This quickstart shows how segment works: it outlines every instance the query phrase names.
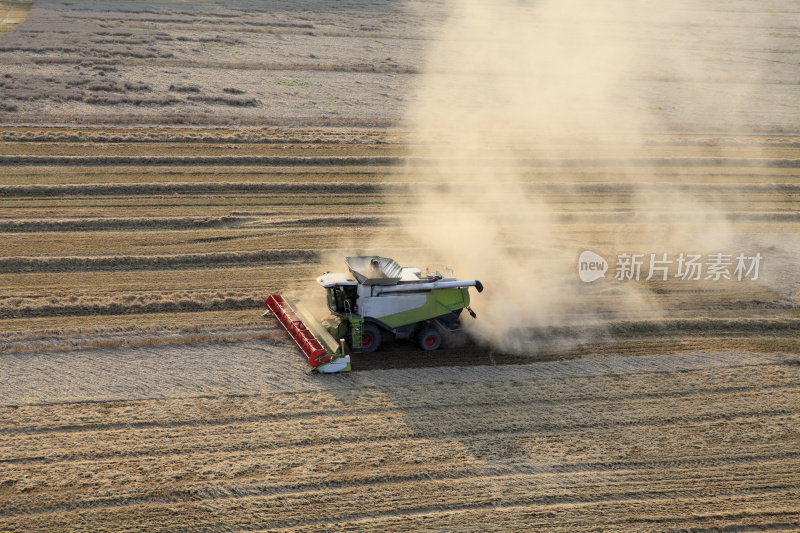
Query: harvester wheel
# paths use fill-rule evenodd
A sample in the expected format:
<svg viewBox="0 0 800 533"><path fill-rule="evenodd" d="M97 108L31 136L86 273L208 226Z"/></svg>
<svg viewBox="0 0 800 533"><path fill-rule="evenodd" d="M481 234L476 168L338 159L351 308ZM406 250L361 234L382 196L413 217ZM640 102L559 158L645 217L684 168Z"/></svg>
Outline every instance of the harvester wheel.
<svg viewBox="0 0 800 533"><path fill-rule="evenodd" d="M428 351L436 350L441 346L442 338L438 331L434 329L427 329L422 332L419 337L420 341L420 345L423 350Z"/></svg>
<svg viewBox="0 0 800 533"><path fill-rule="evenodd" d="M362 346L361 353L371 353L377 350L381 344L382 336L379 328L373 324L369 323L364 323L362 330Z"/></svg>

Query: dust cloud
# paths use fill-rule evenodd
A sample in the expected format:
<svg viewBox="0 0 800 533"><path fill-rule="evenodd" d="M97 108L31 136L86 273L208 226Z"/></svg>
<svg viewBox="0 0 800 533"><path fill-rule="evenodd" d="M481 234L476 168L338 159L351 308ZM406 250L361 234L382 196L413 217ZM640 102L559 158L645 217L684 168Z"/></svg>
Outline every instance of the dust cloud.
<svg viewBox="0 0 800 533"><path fill-rule="evenodd" d="M702 75L704 64L696 59L698 43L688 39L679 45L675 41L687 16L686 8L661 2L548 0L536 2L502 1L493 2L452 2L430 48L427 65L408 111L405 126L414 133L409 170L418 186L406 218L406 230L433 260L451 265L460 279L481 279L487 290L472 298L478 321L464 320L475 336L503 351L535 354L539 332L558 332L549 340L569 344L597 339L610 316L659 316L659 307L648 288L633 284L582 284L577 275L577 256L585 249L599 252L609 260L622 252L698 251L723 246L732 236L726 218L706 202L677 187L654 182L646 165L608 165L605 157L632 158L645 150L644 132L665 131L670 125L660 113L658 86L650 81ZM606 213L604 204L592 201L591 188L610 185L617 187L628 202L623 212L613 212L606 233L597 233L591 217ZM572 225L564 223L563 204L581 191L587 198L585 210ZM569 162L581 157L598 158L598 166L584 176L573 170ZM694 102L698 95L689 83L684 97ZM625 146L622 156L605 150Z"/></svg>

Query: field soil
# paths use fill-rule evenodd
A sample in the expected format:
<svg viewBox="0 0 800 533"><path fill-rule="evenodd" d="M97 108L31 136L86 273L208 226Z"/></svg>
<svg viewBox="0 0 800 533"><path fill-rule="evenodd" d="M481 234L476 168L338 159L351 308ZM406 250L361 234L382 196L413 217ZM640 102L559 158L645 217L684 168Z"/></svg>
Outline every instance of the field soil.
<svg viewBox="0 0 800 533"><path fill-rule="evenodd" d="M422 267L429 251L418 245L419 192L437 190L424 176L438 147L419 147L403 118L446 5L308 1L275 3L0 2L0 19L9 10L29 12L20 24L0 30L0 530L5 531L377 531L739 531L800 529L800 294L800 90L796 73L799 14L780 2L715 4L691 12L729 40L707 43L706 71L693 78L666 78L657 69L629 82L662 118L662 130L554 140L519 155L521 194L548 202L560 248L576 251L651 251L651 236L636 231L640 214L630 176L646 175L651 187L714 206L724 217L732 239L725 251L763 254L758 280L618 282L583 284L577 298L592 302L591 313L577 305L561 328L521 328L529 350L512 350L475 341L429 354L399 342L371 356L354 356L350 375L314 375L304 358L276 322L261 317L267 295L278 292L323 302L314 277L343 267L344 254L376 251ZM676 24L640 37L645 50L697 29ZM645 309L620 304L624 283L636 284L653 304ZM770 38L756 44L740 40L755 16ZM713 97L690 105L679 95L702 86ZM747 64L761 75L732 80L730 64ZM552 274L579 283L573 264ZM667 217L670 207L655 205L647 217ZM745 86L752 100L732 99Z"/></svg>
<svg viewBox="0 0 800 533"><path fill-rule="evenodd" d="M1 523L6 530L113 529L161 530L192 529L319 531L519 530L596 531L599 525L610 531L724 529L744 524L757 529L793 529L800 517L797 505L800 358L751 352L718 352L600 357L520 365L374 370L334 376L311 375L289 345L249 342L232 345L200 345L17 355L4 361L3 371L14 384L3 389L0 402L31 402L0 409L3 491Z"/></svg>

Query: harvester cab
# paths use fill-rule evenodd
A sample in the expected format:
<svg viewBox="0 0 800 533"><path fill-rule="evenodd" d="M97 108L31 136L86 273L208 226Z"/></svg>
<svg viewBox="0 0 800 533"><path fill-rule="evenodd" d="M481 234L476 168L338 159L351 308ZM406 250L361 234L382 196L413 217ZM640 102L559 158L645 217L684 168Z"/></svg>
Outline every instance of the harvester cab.
<svg viewBox="0 0 800 533"><path fill-rule="evenodd" d="M332 315L327 327L316 321L298 302L285 300L279 295L271 295L267 301L268 311L275 315L304 352L315 369L321 372L336 372L350 370L350 353L367 354L376 351L386 342L405 339L416 341L423 350L436 350L460 329L460 315L465 308L474 319L475 314L469 307L470 302L469 287L475 287L479 293L484 289L479 280L460 281L439 271L422 273L418 268L401 266L392 259L378 256L357 256L345 258L350 273L325 273L316 280L327 292L327 305Z"/></svg>

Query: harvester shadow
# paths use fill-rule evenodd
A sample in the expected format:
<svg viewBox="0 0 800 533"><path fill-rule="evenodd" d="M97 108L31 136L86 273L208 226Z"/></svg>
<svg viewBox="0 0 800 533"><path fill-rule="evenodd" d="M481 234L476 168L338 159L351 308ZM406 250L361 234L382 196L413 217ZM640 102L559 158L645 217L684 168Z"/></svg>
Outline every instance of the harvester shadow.
<svg viewBox="0 0 800 533"><path fill-rule="evenodd" d="M441 367L494 365L505 364L529 364L532 358L507 354L498 354L487 348L474 345L469 345L451 348L444 348L431 352L421 350L403 342L386 343L379 351L368 354L358 354L351 356L351 365L354 372L377 370L423 368Z"/></svg>
<svg viewBox="0 0 800 533"><path fill-rule="evenodd" d="M524 355L502 352L469 340L454 346L446 346L434 351L424 351L407 342L397 341L384 344L379 351L368 354L356 354L351 356L351 365L354 372L377 370L443 367L520 365L528 365L543 361L565 360L583 357L588 353L586 347L581 345L570 345L565 349L562 336L555 336L546 340L541 335L535 354Z"/></svg>
<svg viewBox="0 0 800 533"><path fill-rule="evenodd" d="M402 375L396 385L391 384L394 378L382 376L377 384L366 387L344 388L332 382L329 388L323 379L321 385L342 405L352 405L371 401L374 396L380 398L383 405L392 405L385 413L387 427L400 427L400 433L405 433L423 449L448 449L454 455L445 462L456 462L493 472L507 472L536 461L517 434L516 428L520 422L524 425L534 421L521 422L527 418L541 416L536 411L511 409L516 420L510 421L507 408L495 403L499 397L501 405L506 401L500 391L505 387L536 387L535 382L523 380L493 382L487 373L487 381L465 382L447 379L447 373L433 370L450 367L490 367L506 365L531 365L540 362L583 357L580 352L559 350L543 350L532 356L496 352L487 347L468 342L459 346L443 347L434 351L424 351L408 342L397 341L384 344L376 353L351 355L353 376L364 375L365 383L371 382L369 371L431 369L432 373L418 372L417 377ZM387 452L386 461L396 461L397 457ZM492 499L502 500L502 491L493 494ZM436 478L436 465L426 476ZM419 462L426 462L423 451Z"/></svg>

